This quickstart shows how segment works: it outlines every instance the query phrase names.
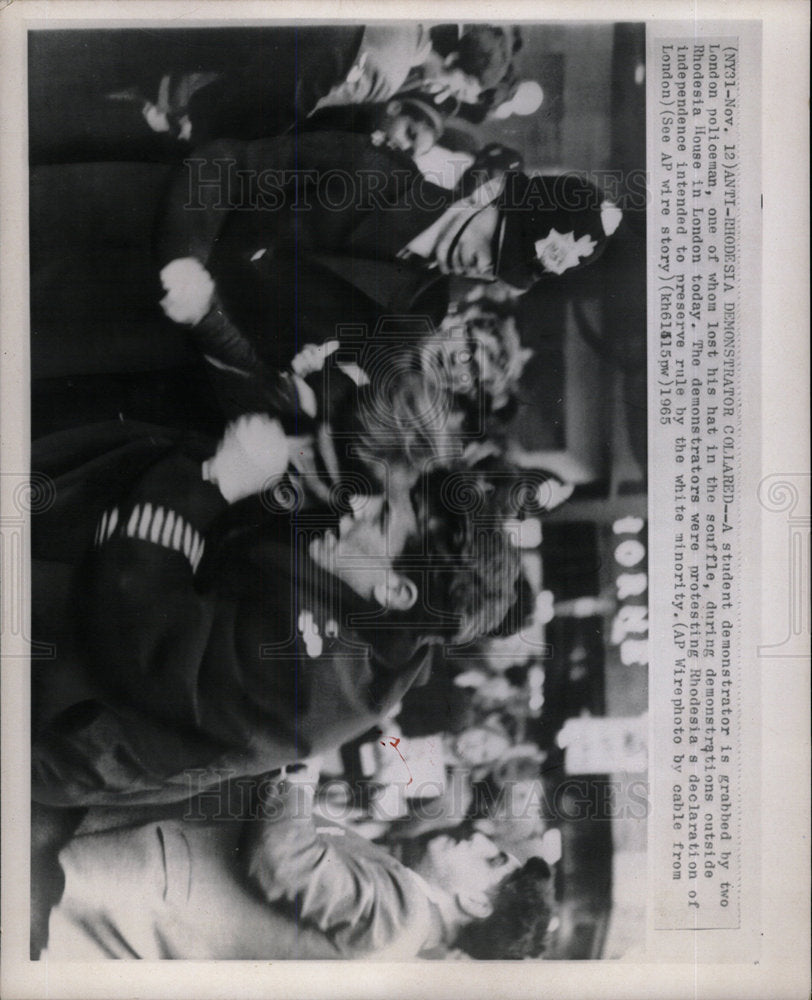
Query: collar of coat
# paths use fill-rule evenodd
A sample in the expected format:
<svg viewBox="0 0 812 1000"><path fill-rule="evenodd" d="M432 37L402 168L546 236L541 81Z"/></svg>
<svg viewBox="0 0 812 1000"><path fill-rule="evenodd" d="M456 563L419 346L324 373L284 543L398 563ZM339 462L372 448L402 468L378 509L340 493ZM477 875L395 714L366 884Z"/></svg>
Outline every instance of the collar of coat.
<svg viewBox="0 0 812 1000"><path fill-rule="evenodd" d="M406 309L435 285L448 284L448 277L435 270L429 270L425 266L404 260L384 260L357 258L335 255L317 255L314 259L323 266L345 280L383 308L397 312Z"/></svg>

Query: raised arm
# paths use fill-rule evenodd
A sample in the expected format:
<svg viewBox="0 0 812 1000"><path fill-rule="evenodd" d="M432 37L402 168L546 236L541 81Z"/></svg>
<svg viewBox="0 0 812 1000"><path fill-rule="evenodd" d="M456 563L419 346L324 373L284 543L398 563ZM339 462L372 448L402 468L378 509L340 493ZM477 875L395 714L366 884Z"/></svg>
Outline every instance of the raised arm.
<svg viewBox="0 0 812 1000"><path fill-rule="evenodd" d="M287 442L278 422L256 415L231 424L215 454L201 462L200 456L175 452L155 464L120 502L103 513L97 528L94 549L88 567L85 603L87 618L85 630L91 667L97 679L126 703L162 718L193 725L199 722L198 676L215 628L215 601L196 586L211 526L230 504L257 491L284 472L287 464Z"/></svg>
<svg viewBox="0 0 812 1000"><path fill-rule="evenodd" d="M358 162L366 144L365 137L343 133L288 135L250 141L219 140L194 150L178 169L169 188L157 226L156 250L161 267L174 260L191 257L205 265L231 211L249 211L272 214L289 205L285 201L296 196L297 184L314 182L336 172L336 163Z"/></svg>
<svg viewBox="0 0 812 1000"><path fill-rule="evenodd" d="M331 937L344 956L376 953L387 947L404 951L410 957L417 953L429 933L430 905L417 877L390 854L338 826L318 831L311 808L312 788L306 784L287 781L271 785L264 802L264 818L250 824L246 847L249 876L269 902L295 904L298 916Z"/></svg>

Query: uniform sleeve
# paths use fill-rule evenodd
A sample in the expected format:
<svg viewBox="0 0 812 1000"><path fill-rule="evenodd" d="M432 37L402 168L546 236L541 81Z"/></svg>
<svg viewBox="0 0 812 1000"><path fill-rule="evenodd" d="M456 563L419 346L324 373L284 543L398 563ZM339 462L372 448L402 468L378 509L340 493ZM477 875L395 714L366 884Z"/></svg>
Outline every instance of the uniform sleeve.
<svg viewBox="0 0 812 1000"><path fill-rule="evenodd" d="M428 901L411 872L385 851L366 842L341 827L329 827L325 833L317 830L302 786L283 786L266 801L264 818L251 826L248 842L248 868L251 879L269 902L295 904L300 917L331 937L342 953L348 956L378 952L400 941L416 942L411 950L416 953L428 933L429 917Z"/></svg>
<svg viewBox="0 0 812 1000"><path fill-rule="evenodd" d="M202 146L186 159L176 173L168 191L159 223L156 250L161 266L177 258L194 257L205 265L230 214L235 211L250 211L265 214L270 218L296 196L296 185L335 173L337 162L352 162L366 143L364 137L339 133L309 133L301 135L291 134L250 141L219 140Z"/></svg>
<svg viewBox="0 0 812 1000"><path fill-rule="evenodd" d="M92 553L88 562L84 600L85 630L89 666L96 680L126 703L164 719L193 725L197 720L197 681L212 627L213 602L196 588L196 573L205 552L207 531L228 505L216 487L202 479L200 463L190 456L176 452L155 465L124 500L104 512L98 524Z"/></svg>
<svg viewBox="0 0 812 1000"><path fill-rule="evenodd" d="M298 168L297 142L294 136L281 136L276 138L250 141L219 140L202 146L186 159L176 173L167 193L158 227L157 252L161 266L177 258L193 257L205 264L231 212L259 208L273 212L275 200L280 194L280 176Z"/></svg>
<svg viewBox="0 0 812 1000"><path fill-rule="evenodd" d="M156 250L160 266L179 258L192 257L205 264L230 210L230 201L238 192L230 189L241 163L243 143L219 141L202 147L186 158L175 174L167 192L157 226Z"/></svg>

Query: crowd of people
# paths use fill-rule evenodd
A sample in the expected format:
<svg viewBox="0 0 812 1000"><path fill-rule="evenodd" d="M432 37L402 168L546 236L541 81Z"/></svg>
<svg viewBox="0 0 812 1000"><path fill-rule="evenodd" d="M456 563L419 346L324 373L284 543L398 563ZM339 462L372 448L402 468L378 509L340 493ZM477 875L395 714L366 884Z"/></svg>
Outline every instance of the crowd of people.
<svg viewBox="0 0 812 1000"><path fill-rule="evenodd" d="M54 502L34 517L33 637L56 651L35 664L33 680L33 953L53 959L102 956L132 958L540 957L555 913L551 870L540 849L542 817L510 803L530 794L543 759L499 713L527 691L503 675L530 654L500 655L538 616L540 596L525 571L516 524L567 498L568 487L547 473L510 464L507 431L528 352L515 319L518 295L593 263L621 221L620 210L582 176L526 174L521 153L492 142L473 152L443 145L448 120L482 121L518 99L533 113L537 84L519 79L513 61L523 42L518 28L480 24L429 28L419 25L280 29L239 65L200 66L99 95L169 142L177 161L155 225L155 268L163 314L185 331L203 359L222 433L119 421L66 430L33 443L33 467L54 485ZM365 822L332 822L324 782L340 751L372 742L408 767L426 734L438 733L435 791L384 778L379 755ZM481 787L510 788L507 797L474 795ZM381 789L400 787L390 808ZM464 706L451 724L451 696ZM456 168L436 173L437 155Z"/></svg>

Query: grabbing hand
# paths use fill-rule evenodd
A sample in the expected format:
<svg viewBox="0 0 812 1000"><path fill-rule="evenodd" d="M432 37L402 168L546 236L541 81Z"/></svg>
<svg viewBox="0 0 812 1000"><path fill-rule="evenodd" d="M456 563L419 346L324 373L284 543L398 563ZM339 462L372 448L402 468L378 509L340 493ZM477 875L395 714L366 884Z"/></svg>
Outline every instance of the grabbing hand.
<svg viewBox="0 0 812 1000"><path fill-rule="evenodd" d="M260 492L282 476L288 466L288 442L280 422L264 414L252 414L241 417L228 426L213 458L203 464L203 477L217 485L225 499L230 503Z"/></svg>
<svg viewBox="0 0 812 1000"><path fill-rule="evenodd" d="M164 289L167 293L160 303L166 316L178 324L195 325L200 322L210 309L215 287L212 277L206 269L196 258L186 257L173 260L160 271L160 278Z"/></svg>

